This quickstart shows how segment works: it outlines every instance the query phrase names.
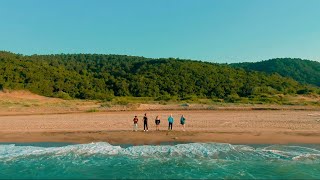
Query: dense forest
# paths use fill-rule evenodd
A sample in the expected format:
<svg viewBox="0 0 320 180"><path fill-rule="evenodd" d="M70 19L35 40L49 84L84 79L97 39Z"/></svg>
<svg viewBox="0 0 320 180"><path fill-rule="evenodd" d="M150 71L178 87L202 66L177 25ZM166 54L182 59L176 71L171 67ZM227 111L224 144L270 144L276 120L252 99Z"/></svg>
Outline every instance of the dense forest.
<svg viewBox="0 0 320 180"><path fill-rule="evenodd" d="M315 61L305 60L294 58L296 59L290 58L276 58L278 59L273 59L259 62L251 63L241 63L231 64L231 66L244 68L246 70L251 70L265 72L269 74L276 73L280 74L282 76L286 77L290 77L296 80L301 83L315 85L320 87L320 63Z"/></svg>
<svg viewBox="0 0 320 180"><path fill-rule="evenodd" d="M0 54L0 88L13 89L25 89L38 94L46 96L56 96L67 98L92 99L111 99L116 96L150 97L154 97L159 100L164 100L169 99L174 96L184 100L189 97L212 98L217 98L226 99L234 97L249 97L264 94L290 94L315 92L319 93L319 89L303 85L290 78L280 76L279 74L270 74L236 68L226 65L196 61L175 59L171 58L165 59L154 59L141 57L120 55L80 54L36 55L26 56L2 51Z"/></svg>

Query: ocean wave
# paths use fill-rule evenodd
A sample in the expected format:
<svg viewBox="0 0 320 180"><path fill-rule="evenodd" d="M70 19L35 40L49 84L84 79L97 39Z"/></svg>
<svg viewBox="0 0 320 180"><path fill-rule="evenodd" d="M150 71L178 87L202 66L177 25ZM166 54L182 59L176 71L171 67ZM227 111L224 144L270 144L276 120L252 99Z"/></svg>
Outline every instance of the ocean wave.
<svg viewBox="0 0 320 180"><path fill-rule="evenodd" d="M233 145L225 143L195 143L172 145L152 145L134 146L123 148L119 146L115 146L104 142L96 142L98 143L81 144L71 145L60 147L48 147L26 146L20 146L12 144L8 145L0 145L0 160L6 160L14 158L49 155L52 156L63 156L73 154L83 156L99 155L110 156L144 157L151 157L168 158L175 157L216 159L227 160L270 160L274 159L289 160L320 160L320 150L311 148L298 146L275 145L257 148L245 145Z"/></svg>

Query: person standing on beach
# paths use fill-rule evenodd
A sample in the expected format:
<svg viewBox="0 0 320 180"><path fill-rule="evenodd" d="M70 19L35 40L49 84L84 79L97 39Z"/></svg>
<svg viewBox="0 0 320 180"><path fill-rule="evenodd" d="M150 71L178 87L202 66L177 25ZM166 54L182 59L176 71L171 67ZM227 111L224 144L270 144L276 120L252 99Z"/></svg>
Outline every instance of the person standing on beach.
<svg viewBox="0 0 320 180"><path fill-rule="evenodd" d="M172 126L174 121L174 119L172 115L172 114L168 117L169 127L168 125L168 130L172 130Z"/></svg>
<svg viewBox="0 0 320 180"><path fill-rule="evenodd" d="M183 129L184 132L185 130L185 120L186 120L183 114L180 119L180 123Z"/></svg>
<svg viewBox="0 0 320 180"><path fill-rule="evenodd" d="M146 112L143 118L144 122L144 131L148 131L148 120Z"/></svg>
<svg viewBox="0 0 320 180"><path fill-rule="evenodd" d="M138 129L138 119L136 115L133 120L134 124L133 127L133 131L137 131Z"/></svg>
<svg viewBox="0 0 320 180"><path fill-rule="evenodd" d="M157 115L155 121L156 126L156 130L160 131L159 130L160 120L159 115Z"/></svg>

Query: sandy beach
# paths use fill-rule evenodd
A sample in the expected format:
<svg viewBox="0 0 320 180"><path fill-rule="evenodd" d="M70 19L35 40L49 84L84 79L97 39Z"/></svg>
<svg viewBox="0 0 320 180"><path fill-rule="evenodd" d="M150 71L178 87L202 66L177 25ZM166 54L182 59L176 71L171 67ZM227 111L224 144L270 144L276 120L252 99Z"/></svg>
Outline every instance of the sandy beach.
<svg viewBox="0 0 320 180"><path fill-rule="evenodd" d="M105 112L37 115L14 115L0 116L0 142L60 142L83 143L104 141L113 144L160 144L166 142L221 142L237 144L265 144L274 143L278 144L307 143L320 143L320 111L314 110L208 110L201 111L154 111L148 112L149 122L149 132L143 132L143 124L142 119L144 111ZM173 131L167 131L167 117L172 113L175 119L173 127ZM132 120L135 114L139 119L139 132L132 132ZM182 131L179 121L181 114L184 114L186 118L186 132ZM160 131L155 131L155 125L154 120L157 115L160 115L161 121Z"/></svg>

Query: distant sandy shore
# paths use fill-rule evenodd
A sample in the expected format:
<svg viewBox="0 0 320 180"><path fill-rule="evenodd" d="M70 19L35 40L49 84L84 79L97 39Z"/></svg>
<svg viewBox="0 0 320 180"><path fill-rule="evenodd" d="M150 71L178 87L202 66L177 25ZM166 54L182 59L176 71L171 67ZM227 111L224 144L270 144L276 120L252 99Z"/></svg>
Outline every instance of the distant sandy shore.
<svg viewBox="0 0 320 180"><path fill-rule="evenodd" d="M234 110L209 110L198 111L153 111L147 112L149 117L149 132L143 132L143 127L142 118L144 111L104 112L90 113L61 114L0 116L0 142L63 142L84 143L105 141L114 144L159 144L165 142L220 142L238 144L266 144L311 143L320 144L320 110L305 110L301 111L297 110L244 110L240 111ZM173 131L167 132L167 117L171 112L175 119ZM132 120L135 114L139 116L139 132L132 132ZM183 132L178 121L182 113L186 116L186 131ZM161 116L161 131L155 131L155 127L154 120L157 114Z"/></svg>

